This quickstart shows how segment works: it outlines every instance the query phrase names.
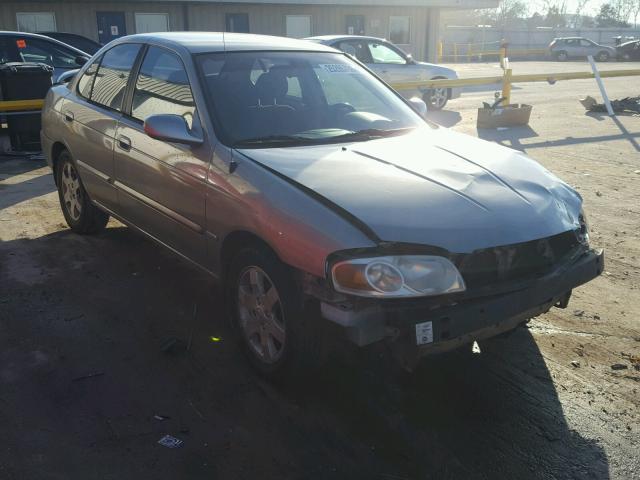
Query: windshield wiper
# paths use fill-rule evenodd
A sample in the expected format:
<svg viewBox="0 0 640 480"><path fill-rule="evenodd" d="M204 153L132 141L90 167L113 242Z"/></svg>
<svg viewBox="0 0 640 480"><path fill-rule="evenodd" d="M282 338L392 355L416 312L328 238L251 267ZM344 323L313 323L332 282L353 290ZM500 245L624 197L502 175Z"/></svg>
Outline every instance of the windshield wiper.
<svg viewBox="0 0 640 480"><path fill-rule="evenodd" d="M233 144L233 148L269 146L278 145L309 145L326 144L356 140L364 141L369 140L400 135L413 129L415 127L403 127L405 128L387 129L365 129L357 131L346 131L340 135L317 136L311 133L307 134L303 133L296 135L272 135L240 140Z"/></svg>
<svg viewBox="0 0 640 480"><path fill-rule="evenodd" d="M256 146L278 144L291 144L314 143L314 140L303 136L291 135L269 135L269 136L250 138L237 141L233 144L233 148L236 148L246 146Z"/></svg>
<svg viewBox="0 0 640 480"><path fill-rule="evenodd" d="M414 129L416 127L402 127L404 128L386 129L381 129L373 128L350 132L337 136L331 137L331 140L342 139L354 139L361 138L366 140L396 136L405 133Z"/></svg>

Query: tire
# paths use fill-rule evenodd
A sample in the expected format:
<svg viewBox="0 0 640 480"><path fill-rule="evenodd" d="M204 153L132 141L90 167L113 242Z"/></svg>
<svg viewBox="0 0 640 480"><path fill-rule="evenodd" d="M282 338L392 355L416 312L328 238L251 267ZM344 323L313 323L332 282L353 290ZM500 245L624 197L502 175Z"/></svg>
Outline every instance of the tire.
<svg viewBox="0 0 640 480"><path fill-rule="evenodd" d="M610 56L610 54L609 53L605 51L600 51L596 56L596 60L600 62L605 62L609 60Z"/></svg>
<svg viewBox="0 0 640 480"><path fill-rule="evenodd" d="M562 62L567 61L569 57L566 51L560 51L555 54L555 56L556 60Z"/></svg>
<svg viewBox="0 0 640 480"><path fill-rule="evenodd" d="M71 156L67 150L63 150L58 157L55 173L59 199L62 211L68 226L75 232L79 234L96 234L105 228L110 216L93 205L83 185Z"/></svg>
<svg viewBox="0 0 640 480"><path fill-rule="evenodd" d="M304 310L302 295L290 269L265 247L256 246L243 249L238 252L231 262L226 284L226 297L233 328L237 333L244 351L254 368L261 374L273 380L281 380L301 375L318 366L322 357L322 335L314 335L315 325L310 320L314 317Z"/></svg>
<svg viewBox="0 0 640 480"><path fill-rule="evenodd" d="M443 109L446 105L448 101L449 97L449 89L445 87L438 88L432 89L427 93L424 94L423 99L427 105L430 110L438 111Z"/></svg>
<svg viewBox="0 0 640 480"><path fill-rule="evenodd" d="M631 59L631 55L628 53L623 53L621 56L621 60L626 61L630 61Z"/></svg>

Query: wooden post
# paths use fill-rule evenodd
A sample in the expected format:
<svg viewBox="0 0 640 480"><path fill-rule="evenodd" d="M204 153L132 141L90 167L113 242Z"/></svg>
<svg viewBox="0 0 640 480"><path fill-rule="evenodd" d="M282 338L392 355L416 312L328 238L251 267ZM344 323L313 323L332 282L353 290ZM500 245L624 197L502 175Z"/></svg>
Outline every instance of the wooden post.
<svg viewBox="0 0 640 480"><path fill-rule="evenodd" d="M502 95L505 99L502 105L507 106L511 104L511 85L512 69L507 68L504 73L503 82Z"/></svg>

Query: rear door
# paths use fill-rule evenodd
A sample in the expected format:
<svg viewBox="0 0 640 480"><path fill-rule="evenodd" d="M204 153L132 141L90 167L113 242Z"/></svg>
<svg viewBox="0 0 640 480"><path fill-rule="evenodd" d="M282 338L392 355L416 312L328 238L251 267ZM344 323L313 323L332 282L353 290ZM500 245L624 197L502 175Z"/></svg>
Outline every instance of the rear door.
<svg viewBox="0 0 640 480"><path fill-rule="evenodd" d="M141 47L141 44L122 44L111 48L89 66L78 81L75 92L62 105L62 121L68 125L68 134L64 140L77 164L84 184L91 198L113 211L117 211L117 196L113 183L114 176L113 153L115 134L118 120L121 114L124 96L129 76Z"/></svg>
<svg viewBox="0 0 640 480"><path fill-rule="evenodd" d="M126 29L125 16L124 12L96 12L97 19L99 43L103 45L115 39L127 35Z"/></svg>
<svg viewBox="0 0 640 480"><path fill-rule="evenodd" d="M148 116L156 114L175 114L183 117L189 128L204 136L201 121L192 92L190 79L181 58L174 51L149 45L134 83L131 102L127 112L118 123L114 158L116 185L118 189L120 207L126 219L183 255L200 264L205 262L206 247L204 234L205 218L206 176L212 152L207 143L197 146L165 142L151 138L144 132L143 123Z"/></svg>

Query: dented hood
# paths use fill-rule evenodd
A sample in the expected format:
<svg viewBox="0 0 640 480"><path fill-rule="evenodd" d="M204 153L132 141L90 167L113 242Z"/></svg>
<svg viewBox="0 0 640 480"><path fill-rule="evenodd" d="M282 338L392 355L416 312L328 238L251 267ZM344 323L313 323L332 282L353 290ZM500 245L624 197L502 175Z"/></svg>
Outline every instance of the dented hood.
<svg viewBox="0 0 640 480"><path fill-rule="evenodd" d="M580 195L535 161L517 151L445 129L422 128L407 135L356 143L282 148L242 149L240 153L320 195L366 224L382 241L415 243L440 247L456 253L468 253L477 249L535 240L578 228L582 201Z"/></svg>

